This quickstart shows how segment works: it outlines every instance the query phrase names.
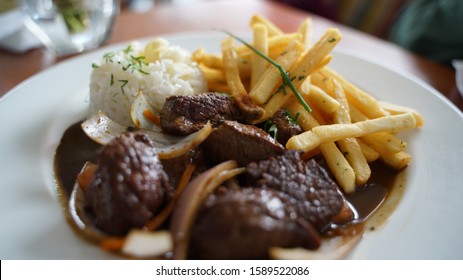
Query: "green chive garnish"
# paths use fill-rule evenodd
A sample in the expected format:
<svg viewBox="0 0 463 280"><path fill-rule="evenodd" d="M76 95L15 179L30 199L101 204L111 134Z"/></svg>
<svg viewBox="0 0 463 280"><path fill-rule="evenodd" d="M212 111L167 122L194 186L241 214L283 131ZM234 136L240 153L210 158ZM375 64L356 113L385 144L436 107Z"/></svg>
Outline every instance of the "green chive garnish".
<svg viewBox="0 0 463 280"><path fill-rule="evenodd" d="M274 66L278 69L282 78L283 82L283 86L287 86L289 87L300 103L309 114L312 111L308 104L305 101L292 82L293 79L290 78L288 74L283 68L282 66L272 59L264 54L242 39L238 37L230 32L225 30L219 30L221 31L232 37L242 43L249 48L254 52ZM282 87L284 93L286 91Z"/></svg>

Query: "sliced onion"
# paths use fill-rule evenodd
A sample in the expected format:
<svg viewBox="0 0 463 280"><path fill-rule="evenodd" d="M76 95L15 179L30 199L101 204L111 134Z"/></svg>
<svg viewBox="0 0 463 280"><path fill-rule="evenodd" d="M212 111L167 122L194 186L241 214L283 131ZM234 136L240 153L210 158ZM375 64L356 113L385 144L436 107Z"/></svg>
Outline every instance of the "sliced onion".
<svg viewBox="0 0 463 280"><path fill-rule="evenodd" d="M322 241L322 245L316 250L310 250L303 248L286 248L274 247L270 248L269 253L270 257L274 259L285 259L300 260L304 259L309 260L328 260L341 259L346 257L355 247L362 237L364 232L364 227L360 228L362 229L349 236L338 236L326 239Z"/></svg>
<svg viewBox="0 0 463 280"><path fill-rule="evenodd" d="M123 254L139 258L159 257L172 250L172 238L170 232L166 230L158 231L147 231L136 229L132 229L129 233L126 238L123 246L121 250Z"/></svg>
<svg viewBox="0 0 463 280"><path fill-rule="evenodd" d="M171 226L171 230L174 242L173 255L173 259L185 259L187 256L188 245L192 226L203 200L219 186L227 180L243 172L245 168L237 168L237 163L234 161L226 161L209 169L201 174L192 181L189 184L179 197L176 206L172 215Z"/></svg>
<svg viewBox="0 0 463 280"><path fill-rule="evenodd" d="M91 139L100 144L105 145L119 135L131 131L136 131L145 133L152 141L157 150L159 158L164 159L173 158L182 155L200 144L207 138L212 131L212 126L209 122L198 131L185 137L174 136L166 134L161 131L154 131L145 129L131 128L120 124L114 121L100 111L81 124L84 131Z"/></svg>
<svg viewBox="0 0 463 280"><path fill-rule="evenodd" d="M196 167L195 165L190 163L185 169L175 189L176 191L175 196L168 204L164 209L153 218L145 224L144 228L148 230L154 230L163 224L171 214L174 209L176 202L178 198L185 188L190 180Z"/></svg>
<svg viewBox="0 0 463 280"><path fill-rule="evenodd" d="M200 130L185 137L177 137L169 135L163 133L159 136L161 141L157 141L152 139L158 146L156 146L158 155L160 159L165 159L174 158L184 154L196 147L204 141L210 135L213 130L209 121Z"/></svg>
<svg viewBox="0 0 463 280"><path fill-rule="evenodd" d="M147 119L144 113L147 110L153 113L154 109L149 105L143 93L140 91L138 95L135 98L133 103L132 103L130 112L132 121L137 128L141 128L153 131L161 131L162 129L158 125Z"/></svg>
<svg viewBox="0 0 463 280"><path fill-rule="evenodd" d="M72 190L68 205L68 212L72 223L77 230L86 238L92 241L97 242L101 242L103 239L109 236L96 228L93 224L88 218L85 212L85 208L87 204L86 196L84 191L79 185L77 180ZM82 173L86 171L86 169L91 168L92 164L90 163L86 163L83 168L81 172Z"/></svg>
<svg viewBox="0 0 463 280"><path fill-rule="evenodd" d="M97 168L97 165L89 161L87 161L80 172L77 176L77 183L81 189L85 192L87 190L94 178L94 175Z"/></svg>

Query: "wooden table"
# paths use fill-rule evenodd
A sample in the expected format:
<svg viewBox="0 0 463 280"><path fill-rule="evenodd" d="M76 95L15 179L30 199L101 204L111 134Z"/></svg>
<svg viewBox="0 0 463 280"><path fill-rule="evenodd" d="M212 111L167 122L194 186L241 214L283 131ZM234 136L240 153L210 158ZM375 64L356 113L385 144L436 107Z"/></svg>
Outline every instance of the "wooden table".
<svg viewBox="0 0 463 280"><path fill-rule="evenodd" d="M456 87L454 69L431 61L413 54L391 43L322 18L294 8L270 1L258 0L229 0L227 1L206 1L188 5L159 5L145 13L136 13L123 9L116 22L114 30L107 44L168 33L190 31L207 31L214 27L221 27L236 32L249 30L248 21L253 14L259 14L269 19L277 25L284 31L288 32L296 30L301 21L310 15L314 22L315 34L318 38L328 27L338 27L343 35L343 41L335 48L356 54L371 56L382 63L391 65L419 78L435 88L456 105L459 109L463 111L463 100ZM23 54L13 54L0 50L0 97L27 78L44 69L58 62L68 58L55 59L43 49L36 49Z"/></svg>

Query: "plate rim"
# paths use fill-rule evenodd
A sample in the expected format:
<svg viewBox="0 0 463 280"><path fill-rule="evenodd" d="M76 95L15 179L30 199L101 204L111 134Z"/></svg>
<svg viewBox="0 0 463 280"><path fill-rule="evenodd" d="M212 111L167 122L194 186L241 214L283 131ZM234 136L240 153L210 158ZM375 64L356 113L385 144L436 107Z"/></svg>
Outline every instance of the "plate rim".
<svg viewBox="0 0 463 280"><path fill-rule="evenodd" d="M52 69L59 69L65 65L74 63L77 60L84 60L96 54L104 53L106 51L117 48L134 41L138 41L142 42L158 37L177 37L179 35L184 38L202 37L205 34L209 34L208 37L223 37L216 35L212 36L210 32L181 32L177 33L170 33L165 35L151 36L110 45L94 51L74 57L56 64L49 68L35 74L19 84L8 92L8 96L11 96L14 92L19 91L30 83L32 83L42 75L51 71L56 71ZM342 51L337 51L334 53L341 53L344 55L351 57L355 59L359 59L369 64L372 64L394 73L422 88L427 91L432 93L432 95L442 101L448 107L452 109L453 113L456 113L456 117L458 117L460 122L463 121L463 113L449 100L434 88L423 81L407 72L401 71L401 69L395 69L389 65L375 61L369 58L366 59L362 56ZM3 102L5 95L0 100L0 108L4 102ZM61 211L59 214L62 215ZM70 226L66 224L65 226Z"/></svg>

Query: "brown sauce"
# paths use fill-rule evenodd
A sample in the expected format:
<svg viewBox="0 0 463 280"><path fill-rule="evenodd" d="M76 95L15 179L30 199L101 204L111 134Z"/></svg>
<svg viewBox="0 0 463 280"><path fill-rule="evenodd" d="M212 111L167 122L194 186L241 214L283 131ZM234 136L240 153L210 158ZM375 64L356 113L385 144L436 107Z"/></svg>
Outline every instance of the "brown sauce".
<svg viewBox="0 0 463 280"><path fill-rule="evenodd" d="M369 181L366 185L358 187L354 193L345 196L348 201L353 207L357 213L357 222L366 222L367 229L374 230L381 226L399 202L404 190L405 178L405 173L392 170L379 161L371 163L372 175ZM59 194L62 197L63 209L67 208L68 199L71 193L78 174L87 160L94 162L98 151L101 146L86 136L81 127L79 122L69 127L64 133L56 152L54 162L54 170Z"/></svg>
<svg viewBox="0 0 463 280"><path fill-rule="evenodd" d="M98 149L102 146L89 138L83 131L79 122L69 127L64 133L56 152L54 160L54 167L55 175L59 190L67 199L71 193L78 174L86 162L89 161L95 162Z"/></svg>

